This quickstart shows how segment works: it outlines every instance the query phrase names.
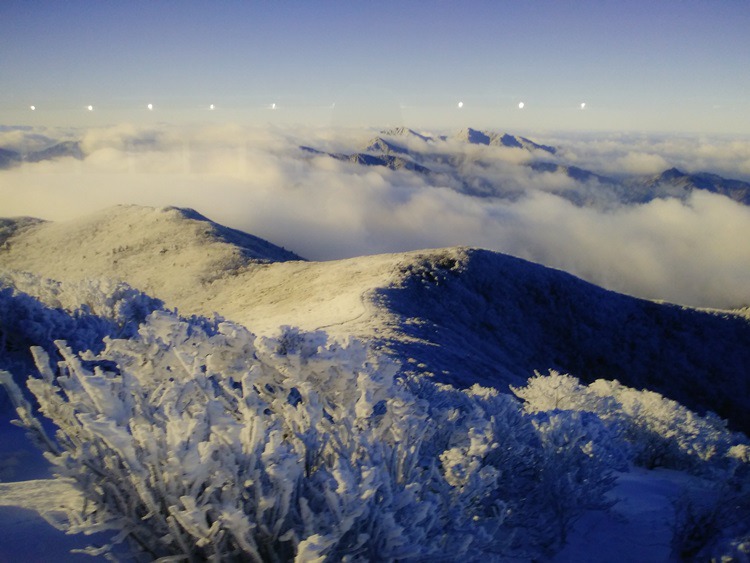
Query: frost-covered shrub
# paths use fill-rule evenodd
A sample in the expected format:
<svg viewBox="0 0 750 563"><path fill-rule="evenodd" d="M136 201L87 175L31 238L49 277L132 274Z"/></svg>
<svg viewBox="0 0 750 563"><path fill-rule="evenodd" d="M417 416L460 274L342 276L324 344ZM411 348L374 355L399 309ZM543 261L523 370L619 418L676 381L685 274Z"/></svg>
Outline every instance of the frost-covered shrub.
<svg viewBox="0 0 750 563"><path fill-rule="evenodd" d="M102 337L115 331L113 324L105 319L86 315L72 315L63 310L49 308L34 298L8 287L0 287L0 369L4 369L16 375L18 381L27 376L34 368L33 360L29 352L31 346L45 346L50 352L54 352L53 340L60 338L68 338L71 346L78 350L84 350L93 346L101 346ZM7 406L5 394L0 393L0 406L4 411Z"/></svg>
<svg viewBox="0 0 750 563"><path fill-rule="evenodd" d="M672 546L674 554L681 560L720 561L744 561L750 558L750 482L745 471L730 471L711 480L708 489L701 495L685 493L675 501ZM745 469L739 465L734 469Z"/></svg>
<svg viewBox="0 0 750 563"><path fill-rule="evenodd" d="M741 437L728 431L726 423L713 413L700 416L678 403L652 391L631 389L615 381L596 380L588 388L599 396L614 398L619 406L617 417L622 427L625 439L633 446L634 462L647 468L662 467L699 472L709 470L713 466L725 467L729 450ZM606 413L601 412L601 416L606 419Z"/></svg>
<svg viewBox="0 0 750 563"><path fill-rule="evenodd" d="M712 413L700 416L681 405L654 392L629 388L616 381L597 380L587 386L583 385L574 377L552 371L549 376L537 375L529 379L526 387L513 389L514 393L525 401L526 412L543 412L561 409L594 413L606 424L633 463L647 468L664 467L701 473L715 469L723 470L734 463L729 452L733 446L740 447L746 440L741 435L728 432L725 422Z"/></svg>
<svg viewBox="0 0 750 563"><path fill-rule="evenodd" d="M194 559L236 559L263 561L368 560L471 560L486 557L539 557L559 547L571 522L585 509L605 506L602 496L611 482L608 463L599 461L590 437L603 429L584 417L529 416L511 396L477 386L463 391L424 380L395 378L397 366L356 341L332 342L323 332L309 334L286 328L277 338L258 339L233 323L181 319L171 312L154 311L132 339L105 338L101 352L74 353L64 342L56 342L62 360L55 366L41 347L33 350L42 376L27 382L45 415L59 428L54 438L46 435L17 391L20 420L36 434L58 474L72 479L88 501L84 509L69 515L66 525L72 532L90 532L105 528L118 530L112 544L125 542L144 559L176 556Z"/></svg>
<svg viewBox="0 0 750 563"><path fill-rule="evenodd" d="M514 532L512 550L506 550L505 554L531 559L549 555L564 544L570 527L585 510L608 508L611 504L604 496L614 483L612 471L621 461L614 462L609 431L596 416L582 416L578 413L542 414L529 416L512 396L476 385L460 392L448 386L422 382L417 394L427 401L431 419L436 423L437 429L431 444L451 484L459 486L472 480L476 483L484 482L495 494L485 496L482 502L486 509L505 512L504 529ZM500 500L502 504L489 505L493 498Z"/></svg>
<svg viewBox="0 0 750 563"><path fill-rule="evenodd" d="M535 371L535 376L529 379L525 387L518 388L512 387L513 393L524 401L524 409L529 413L567 410L595 412L607 408L598 406L599 396L593 393L575 377L557 372L553 370L547 376Z"/></svg>
<svg viewBox="0 0 750 563"><path fill-rule="evenodd" d="M574 411L552 411L535 415L534 424L540 436L542 445L542 455L538 456L537 469L540 473L539 484L532 492L536 502L543 509L538 512L546 517L546 527L555 532L554 540L564 545L569 528L585 510L600 510L609 508L613 503L605 498L605 493L613 486L615 479L613 471L620 460L613 458L611 445L612 435L600 419L591 413Z"/></svg>
<svg viewBox="0 0 750 563"><path fill-rule="evenodd" d="M91 316L110 321L114 329L111 335L123 338L128 338L136 334L138 327L152 311L163 308L163 302L133 288L124 282L107 279L84 280L79 282L62 282L40 277L28 272L11 271L0 275L0 286L14 289L16 295L24 295L35 299L48 308L66 311L76 317Z"/></svg>
<svg viewBox="0 0 750 563"><path fill-rule="evenodd" d="M682 560L723 560L741 555L740 560L746 559L747 539L750 529L750 446L743 435L729 432L724 422L711 413L699 416L681 405L654 392L633 390L615 381L598 380L585 387L574 377L552 371L549 376L535 375L525 387L511 390L524 401L524 410L545 421L554 421L546 447L554 447L559 443L585 442L582 451L589 451L596 462L604 464L608 458L613 466L628 461L648 468L665 467L691 472L706 477L706 491L687 493L676 501L672 545L675 556ZM586 481L585 465L560 459L563 466L578 468L578 474ZM553 489L540 492L553 507L558 493ZM562 491L563 502L570 502L571 492ZM588 428L575 429L576 422L584 423ZM540 426L540 436L546 436L544 427ZM595 468L594 479L602 474ZM580 486L571 482L573 492ZM568 447L567 452L572 453L576 449ZM564 424L570 428L562 430Z"/></svg>
<svg viewBox="0 0 750 563"><path fill-rule="evenodd" d="M134 336L141 324L152 311L163 308L161 302L121 282L89 281L74 283L64 283L38 277L27 273L12 272L0 275L0 341L3 345L0 349L0 353L28 352L30 345L44 346L51 350L53 340L64 338L75 350L99 349L104 336L127 338Z"/></svg>
<svg viewBox="0 0 750 563"><path fill-rule="evenodd" d="M61 475L74 479L90 503L87 512L70 517L71 530L80 532L113 525L121 532L115 541L126 540L147 559L179 554L201 559L217 557L270 561L340 559L384 560L438 557L469 557L504 542L496 533L505 516L486 507L494 504L493 476L452 486L436 462L422 455L422 443L434 430L421 401L394 382L395 366L372 355L361 343L331 344L324 334L303 335L289 330L278 339L255 341L251 334L236 325L222 322L214 335L168 313L156 312L133 339L106 339L103 352L78 356L58 341L63 360L54 370L42 349L34 350L43 378L28 381L44 412L59 428L47 454Z"/></svg>
<svg viewBox="0 0 750 563"><path fill-rule="evenodd" d="M34 366L29 350L33 346L42 346L50 354L57 355L53 340L64 339L74 351L101 350L103 337L110 336L128 338L136 334L138 327L151 312L162 307L161 302L146 295L123 283L92 281L65 284L26 273L12 272L0 275L0 369L5 369L16 375L17 380L28 375ZM0 394L0 407L5 407L6 396Z"/></svg>

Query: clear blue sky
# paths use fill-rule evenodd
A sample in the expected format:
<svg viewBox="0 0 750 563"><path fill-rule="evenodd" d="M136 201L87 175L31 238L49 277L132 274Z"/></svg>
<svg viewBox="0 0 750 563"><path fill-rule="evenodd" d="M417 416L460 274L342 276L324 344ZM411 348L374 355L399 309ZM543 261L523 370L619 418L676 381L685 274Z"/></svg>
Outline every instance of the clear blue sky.
<svg viewBox="0 0 750 563"><path fill-rule="evenodd" d="M397 122L416 127L452 127L462 125L540 129L648 130L750 133L750 3L745 0L707 1L464 1L313 1L299 2L205 1L4 1L0 2L0 124L63 122L73 124L155 119L168 120L208 119L207 105L215 103L215 115L246 120L310 123Z"/></svg>

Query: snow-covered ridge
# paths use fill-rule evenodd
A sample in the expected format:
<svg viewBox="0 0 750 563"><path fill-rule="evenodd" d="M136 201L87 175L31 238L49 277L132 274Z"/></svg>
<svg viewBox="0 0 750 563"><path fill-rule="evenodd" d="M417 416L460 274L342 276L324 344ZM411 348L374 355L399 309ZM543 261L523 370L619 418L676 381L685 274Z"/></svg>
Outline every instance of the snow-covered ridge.
<svg viewBox="0 0 750 563"><path fill-rule="evenodd" d="M194 211L175 208L159 209L130 205L113 207L77 220L59 223L40 223L21 229L5 241L1 268L31 271L48 278L66 280L106 278L125 280L144 291L159 293L165 290L170 297L193 294L195 288L254 264L302 259L293 253L253 236L214 223ZM8 229L30 223L25 220L7 220Z"/></svg>
<svg viewBox="0 0 750 563"><path fill-rule="evenodd" d="M264 335L285 324L308 330L324 329L335 337L353 336L370 341L406 363L410 370L466 387L478 382L500 388L523 381L535 370L557 369L590 381L598 378L617 379L630 386L651 388L696 410L714 409L738 428L750 429L750 390L743 372L750 363L750 324L747 318L728 313L707 312L641 300L602 289L563 272L490 251L458 248L361 257L331 262L288 260L294 256L258 239L214 225L190 210L115 207L76 221L38 224L9 238L0 253L0 271L19 270L67 282L85 279L115 278L160 299L183 314L221 315ZM263 250L248 258L248 240Z"/></svg>

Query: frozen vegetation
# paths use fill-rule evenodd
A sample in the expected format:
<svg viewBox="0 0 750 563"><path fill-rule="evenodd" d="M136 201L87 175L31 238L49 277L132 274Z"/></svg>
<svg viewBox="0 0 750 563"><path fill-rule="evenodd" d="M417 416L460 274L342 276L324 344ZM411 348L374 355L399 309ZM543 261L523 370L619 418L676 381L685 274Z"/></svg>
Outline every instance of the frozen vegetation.
<svg viewBox="0 0 750 563"><path fill-rule="evenodd" d="M656 561L674 558L747 557L750 546L750 442L737 430L745 428L747 319L727 312L704 312L638 300L596 288L566 274L495 253L461 249L369 257L329 263L306 262L268 243L222 230L193 211L128 207L68 224L11 223L0 261L0 368L5 389L4 418L16 416L51 464L56 479L1 484L0 504L33 507L59 529L92 536L87 553L133 559L288 561L465 560ZM60 499L52 510L42 499L54 494ZM2 555L23 558L24 546ZM108 281L108 271L127 281ZM128 223L142 228L128 235Z"/></svg>
<svg viewBox="0 0 750 563"><path fill-rule="evenodd" d="M113 531L112 543L90 548L92 554L124 550L143 560L180 555L195 560L229 558L261 561L461 559L484 557L534 559L551 555L565 543L575 521L588 510L605 510L615 503L607 495L619 473L633 466L670 468L710 479L716 495L697 507L689 497L679 509L673 547L691 556L703 549L737 550L750 512L747 481L750 453L747 441L712 414L702 417L657 394L601 380L585 386L575 378L555 373L531 378L526 386L512 389L519 399L476 385L464 391L423 378L399 377L399 366L355 339L335 343L323 332L306 333L286 327L275 337L258 338L230 321L181 318L138 293L120 290L115 299L91 286L92 307L105 314L94 330L89 310L69 317L68 336L78 350L61 340L31 348L39 374L27 382L42 415L55 424L50 434L7 372L3 375L20 417L61 478L68 478L87 502L56 516L56 524L74 532ZM37 308L39 326L59 327L60 309ZM3 302L35 303L27 295L6 290Z"/></svg>

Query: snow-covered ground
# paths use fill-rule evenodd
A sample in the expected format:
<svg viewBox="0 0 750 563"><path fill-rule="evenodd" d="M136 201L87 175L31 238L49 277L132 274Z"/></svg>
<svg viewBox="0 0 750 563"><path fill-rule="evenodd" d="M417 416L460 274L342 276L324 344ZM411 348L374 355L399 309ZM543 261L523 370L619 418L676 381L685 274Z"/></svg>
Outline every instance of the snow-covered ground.
<svg viewBox="0 0 750 563"><path fill-rule="evenodd" d="M552 560L557 563L595 562L600 563L661 563L679 560L672 552L672 542L674 519L674 504L680 496L705 486L700 480L682 473L669 470L648 470L633 468L630 472L619 474L614 488L608 495L617 501L610 511L597 511L584 514L574 527L568 543Z"/></svg>
<svg viewBox="0 0 750 563"><path fill-rule="evenodd" d="M576 524L565 547L551 559L556 563L661 563L678 560L672 553L671 543L674 519L674 503L681 495L705 486L701 480L683 473L669 470L647 470L635 468L629 472L618 474L616 484L609 496L617 501L610 511L592 511L584 514ZM58 480L41 479L12 483L0 483L0 524L3 530L13 530L12 534L5 533L0 540L0 561L96 561L90 555L66 554L70 549L80 549L95 542L97 538L67 535L48 524L40 515L54 511L57 504L75 505L82 502L81 495L69 484ZM100 541L106 541L106 534L100 534Z"/></svg>
<svg viewBox="0 0 750 563"><path fill-rule="evenodd" d="M98 538L79 535L70 535L52 525L45 517L52 520L61 513L61 507L80 506L83 500L79 492L66 481L52 478L50 467L38 449L32 445L21 428L9 425L6 414L0 426L0 440L2 444L2 456L0 462L0 528L3 532L0 536L0 561L46 563L50 561L75 562L96 561L91 556L70 551L85 548ZM108 534L100 534L101 541L106 541Z"/></svg>

